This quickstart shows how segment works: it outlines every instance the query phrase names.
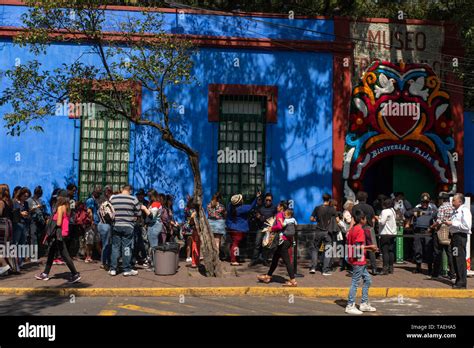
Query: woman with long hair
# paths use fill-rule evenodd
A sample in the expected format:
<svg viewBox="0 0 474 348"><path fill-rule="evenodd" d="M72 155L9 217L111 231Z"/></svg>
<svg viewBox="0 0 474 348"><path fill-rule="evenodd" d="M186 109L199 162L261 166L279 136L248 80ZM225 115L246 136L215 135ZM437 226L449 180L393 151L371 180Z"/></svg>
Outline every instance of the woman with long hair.
<svg viewBox="0 0 474 348"><path fill-rule="evenodd" d="M47 215L46 212L46 205L42 199L43 191L41 186L37 186L34 191L34 195L27 200L29 210L31 218L30 225L30 243L37 246L41 251L42 255L43 251L41 247L41 243L37 242L42 240Z"/></svg>
<svg viewBox="0 0 474 348"><path fill-rule="evenodd" d="M226 211L224 206L221 202L221 195L218 191L212 198L210 203L208 204L207 208L209 225L214 236L214 240L218 251L220 250L221 242L222 237L225 235L225 227Z"/></svg>
<svg viewBox="0 0 474 348"><path fill-rule="evenodd" d="M227 210L226 227L228 232L232 239L230 250L231 266L239 266L241 265L237 260L239 245L245 234L249 232L248 216L250 212L256 206L257 198L262 194L258 192L252 204L248 205L243 205L243 194L237 194L232 197Z"/></svg>
<svg viewBox="0 0 474 348"><path fill-rule="evenodd" d="M30 195L29 188L23 187L17 191L14 197L13 204L13 243L18 246L22 246L27 244L27 234L29 227L30 220L30 216L27 202L26 202ZM20 268L24 261L24 258L19 257Z"/></svg>
<svg viewBox="0 0 474 348"><path fill-rule="evenodd" d="M169 231L171 240L174 241L178 238L179 238L179 233L180 225L175 221L173 209L174 198L171 194L167 194L166 197L166 201L164 202L165 210L166 210L169 217Z"/></svg>
<svg viewBox="0 0 474 348"><path fill-rule="evenodd" d="M272 276L278 265L279 258L281 258L286 266L290 280L284 283L283 286L294 287L298 286L295 277L294 268L290 261L290 256L289 251L293 244L293 238L295 233L296 221L293 216L294 213L292 209L288 209L288 203L285 201L281 201L278 205L274 224L271 228L272 233L279 233L280 235L278 239L278 245L273 255L272 262L267 274L258 276L258 280L265 283L270 283L272 279Z"/></svg>
<svg viewBox="0 0 474 348"><path fill-rule="evenodd" d="M187 204L185 208L184 213L185 221L183 225L183 229L186 240L186 262L191 262L191 268L197 268L199 264L200 260L200 240L198 232L195 224L196 208L195 210L194 200L191 196L187 196Z"/></svg>
<svg viewBox="0 0 474 348"><path fill-rule="evenodd" d="M151 221L148 226L148 239L151 249L156 248L159 243L159 237L163 230L163 223L161 219L163 208L163 203L161 197L156 190L152 189L148 194L150 199L150 205L149 209L151 213L152 217Z"/></svg>
<svg viewBox="0 0 474 348"><path fill-rule="evenodd" d="M70 283L77 283L81 278L80 274L76 269L65 244L63 238L69 234L69 222L71 211L69 198L60 196L57 199L55 210L52 218L56 222L59 231L56 231L55 235L51 237L52 241L48 254L47 262L44 271L40 274L35 276L35 279L49 281L49 275L55 256L57 250L60 254L71 272L71 275L68 281Z"/></svg>
<svg viewBox="0 0 474 348"><path fill-rule="evenodd" d="M6 243L11 241L13 232L12 225L11 221L13 216L13 205L12 201L10 197L10 193L9 186L5 184L0 184L0 244L6 245ZM0 276L7 275L10 271L12 267L11 264L16 265L16 259L8 260L0 256Z"/></svg>

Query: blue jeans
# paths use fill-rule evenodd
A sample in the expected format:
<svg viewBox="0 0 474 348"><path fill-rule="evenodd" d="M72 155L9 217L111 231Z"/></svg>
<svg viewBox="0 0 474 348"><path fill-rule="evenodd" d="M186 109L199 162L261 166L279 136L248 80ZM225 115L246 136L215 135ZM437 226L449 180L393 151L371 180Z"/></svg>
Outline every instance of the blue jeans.
<svg viewBox="0 0 474 348"><path fill-rule="evenodd" d="M27 241L27 229L28 229L27 225L22 223L18 223L13 226L13 244L18 245L26 245ZM24 258L20 257L18 257L19 263L21 265L23 264Z"/></svg>
<svg viewBox="0 0 474 348"><path fill-rule="evenodd" d="M101 239L102 247L101 260L103 265L110 265L111 261L111 226L108 224L99 223L97 226L98 231Z"/></svg>
<svg viewBox="0 0 474 348"><path fill-rule="evenodd" d="M13 236L12 240L13 244L18 245L25 245L27 240L27 225L22 223L18 223L13 226Z"/></svg>
<svg viewBox="0 0 474 348"><path fill-rule="evenodd" d="M132 251L134 232L134 228L130 226L114 226L112 232L112 243L111 266L111 270L117 270L118 264L118 259L121 253L122 256L122 264L124 272L128 272L131 271L131 265Z"/></svg>
<svg viewBox="0 0 474 348"><path fill-rule="evenodd" d="M359 265L353 265L352 284L349 292L348 303L346 304L350 305L354 304L357 292L358 284L361 278L363 279L362 298L362 303L368 303L368 296L369 288L372 282L372 280L366 265L361 266Z"/></svg>
<svg viewBox="0 0 474 348"><path fill-rule="evenodd" d="M163 229L163 225L161 222L157 222L153 225L148 227L148 239L150 246L150 248L154 248L158 246L159 236Z"/></svg>

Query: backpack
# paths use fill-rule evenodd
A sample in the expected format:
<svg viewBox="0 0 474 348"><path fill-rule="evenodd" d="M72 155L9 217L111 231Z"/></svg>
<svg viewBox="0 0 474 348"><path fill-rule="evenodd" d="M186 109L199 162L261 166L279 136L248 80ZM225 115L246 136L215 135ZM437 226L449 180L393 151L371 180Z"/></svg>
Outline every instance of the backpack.
<svg viewBox="0 0 474 348"><path fill-rule="evenodd" d="M106 223L107 224L112 225L114 221L115 217L115 211L113 205L108 201L104 201L100 206L98 211L101 221Z"/></svg>
<svg viewBox="0 0 474 348"><path fill-rule="evenodd" d="M87 211L85 204L82 202L76 204L76 209L74 213L74 223L80 225L87 226L92 224L92 222Z"/></svg>

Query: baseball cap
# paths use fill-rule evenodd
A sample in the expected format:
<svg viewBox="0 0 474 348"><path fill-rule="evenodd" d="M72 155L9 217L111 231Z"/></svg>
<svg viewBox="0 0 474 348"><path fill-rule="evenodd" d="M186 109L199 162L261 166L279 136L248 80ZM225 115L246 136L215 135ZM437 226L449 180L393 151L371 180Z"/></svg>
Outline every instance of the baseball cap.
<svg viewBox="0 0 474 348"><path fill-rule="evenodd" d="M439 193L438 197L441 199L448 199L449 197L449 193L444 191L443 191Z"/></svg>
<svg viewBox="0 0 474 348"><path fill-rule="evenodd" d="M431 199L430 195L427 193L423 193L421 196L421 201L424 202L429 202Z"/></svg>

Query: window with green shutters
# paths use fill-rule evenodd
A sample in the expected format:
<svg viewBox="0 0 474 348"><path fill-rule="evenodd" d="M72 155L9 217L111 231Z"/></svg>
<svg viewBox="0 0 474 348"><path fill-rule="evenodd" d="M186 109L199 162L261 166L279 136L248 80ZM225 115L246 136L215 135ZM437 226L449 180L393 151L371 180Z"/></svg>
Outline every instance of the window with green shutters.
<svg viewBox="0 0 474 348"><path fill-rule="evenodd" d="M122 117L106 117L99 113L100 117L82 119L81 124L81 138L80 169L79 191L81 200L86 199L93 190L95 185L111 185L114 191L118 191L124 185L128 183L129 160L130 128L130 124L128 120Z"/></svg>
<svg viewBox="0 0 474 348"><path fill-rule="evenodd" d="M220 108L218 142L218 149L223 151L230 150L237 151L242 150L251 151L256 150L256 165L253 166L248 163L233 163L232 158L224 158L224 161L218 159L218 189L222 194L225 201L228 201L233 194L241 193L247 201L252 199L257 191L263 190L265 181L265 153L266 97L241 95L237 96L221 95L220 100Z"/></svg>

